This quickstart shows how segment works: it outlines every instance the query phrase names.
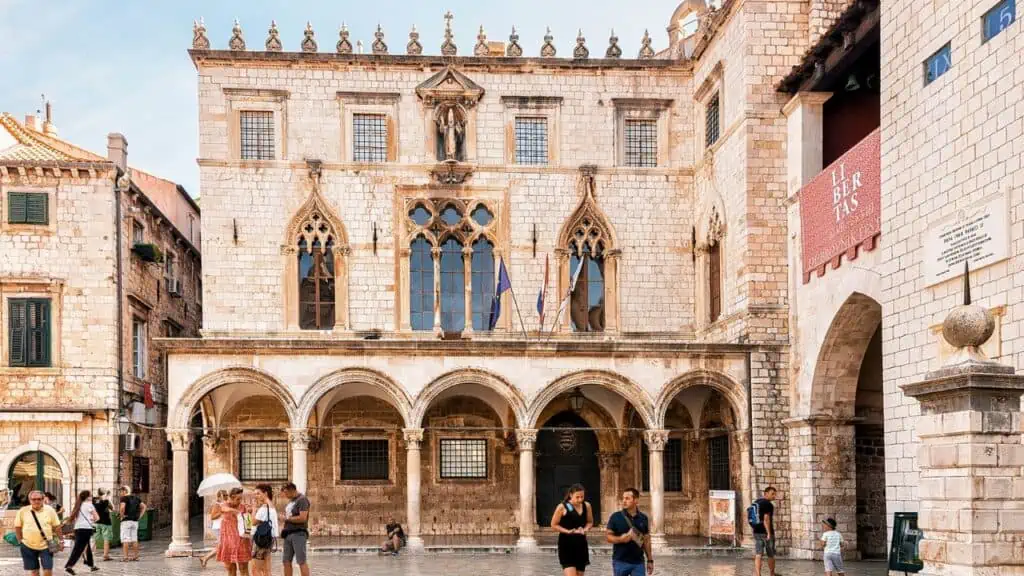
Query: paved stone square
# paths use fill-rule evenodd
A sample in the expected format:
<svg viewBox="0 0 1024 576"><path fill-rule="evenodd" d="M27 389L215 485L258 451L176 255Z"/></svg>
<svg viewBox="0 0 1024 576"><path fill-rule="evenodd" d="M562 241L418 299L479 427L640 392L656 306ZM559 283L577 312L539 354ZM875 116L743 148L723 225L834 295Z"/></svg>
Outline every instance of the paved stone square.
<svg viewBox="0 0 1024 576"><path fill-rule="evenodd" d="M347 576L476 576L480 574L493 574L505 576L557 576L561 575L555 555L474 555L462 554L386 557L355 555L318 554L311 557L312 574L343 574ZM223 567L211 563L204 571L199 565L198 559L168 559L153 553L144 555L139 563L125 564L118 562L100 563L100 575L190 576L224 574ZM745 576L751 573L751 560L672 558L667 557L658 560L656 576ZM809 576L823 574L820 562L779 560L778 572L787 576ZM853 563L847 566L847 576L882 576L887 573L883 562ZM20 561L5 551L0 561L0 576L21 574ZM602 558L586 573L591 576L611 576L611 567L607 558ZM275 556L274 573L281 574L280 556ZM62 573L62 560L56 567L55 573ZM87 570L79 570L80 574L88 574Z"/></svg>

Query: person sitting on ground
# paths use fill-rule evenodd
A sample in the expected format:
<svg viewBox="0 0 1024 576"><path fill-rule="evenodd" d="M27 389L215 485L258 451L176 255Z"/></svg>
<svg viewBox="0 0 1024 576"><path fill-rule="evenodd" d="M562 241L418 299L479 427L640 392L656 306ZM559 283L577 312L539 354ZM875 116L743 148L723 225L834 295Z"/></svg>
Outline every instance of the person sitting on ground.
<svg viewBox="0 0 1024 576"><path fill-rule="evenodd" d="M382 547L381 552L385 553L389 552L394 555L397 555L400 549L405 546L406 537L402 526L397 522L393 516L389 516L388 523L386 526L387 538Z"/></svg>

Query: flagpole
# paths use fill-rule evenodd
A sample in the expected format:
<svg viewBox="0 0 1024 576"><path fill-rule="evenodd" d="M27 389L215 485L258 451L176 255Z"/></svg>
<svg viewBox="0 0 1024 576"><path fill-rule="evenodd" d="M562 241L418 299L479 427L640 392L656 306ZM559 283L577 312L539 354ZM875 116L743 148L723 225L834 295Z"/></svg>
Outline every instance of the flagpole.
<svg viewBox="0 0 1024 576"><path fill-rule="evenodd" d="M523 321L517 299L514 292L514 290L510 285L509 290L512 296L513 301L517 311L517 315L520 320L522 330L525 338L529 340L524 321Z"/></svg>

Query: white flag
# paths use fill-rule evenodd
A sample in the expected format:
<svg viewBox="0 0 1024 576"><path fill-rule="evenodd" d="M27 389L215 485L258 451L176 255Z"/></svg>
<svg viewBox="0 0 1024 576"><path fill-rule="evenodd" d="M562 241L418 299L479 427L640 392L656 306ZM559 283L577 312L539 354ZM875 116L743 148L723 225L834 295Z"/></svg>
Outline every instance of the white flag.
<svg viewBox="0 0 1024 576"><path fill-rule="evenodd" d="M581 274L584 262L584 258L580 258L577 268L573 274L568 291L560 303L556 318L560 317L568 305L572 294L575 290L580 274ZM552 330L555 329L553 325Z"/></svg>

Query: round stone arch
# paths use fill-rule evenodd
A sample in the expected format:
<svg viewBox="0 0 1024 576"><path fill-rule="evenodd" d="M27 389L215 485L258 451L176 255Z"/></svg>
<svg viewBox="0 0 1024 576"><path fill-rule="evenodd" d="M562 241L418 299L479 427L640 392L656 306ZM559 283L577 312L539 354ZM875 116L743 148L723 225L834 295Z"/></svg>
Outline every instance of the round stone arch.
<svg viewBox="0 0 1024 576"><path fill-rule="evenodd" d="M264 389L281 402L290 423L290 427L294 427L297 405L288 389L269 373L252 367L232 367L222 369L206 375L194 382L184 393L171 413L168 427L174 429L185 429L189 427L191 418L196 406L206 395L220 387L233 384L254 384Z"/></svg>
<svg viewBox="0 0 1024 576"><path fill-rule="evenodd" d="M10 470L16 459L27 453L34 452L41 452L54 458L61 470L62 496L62 501L66 506L74 501L72 490L72 468L69 461L61 451L53 446L36 440L12 449L0 463L0 491L9 489Z"/></svg>
<svg viewBox="0 0 1024 576"><path fill-rule="evenodd" d="M881 321L881 306L876 300L860 292L853 292L842 304L834 316L819 350L815 364L809 399L810 415L829 415L836 418L852 418L854 414L859 375L867 348Z"/></svg>
<svg viewBox="0 0 1024 576"><path fill-rule="evenodd" d="M564 375L544 387L531 403L524 421L528 427L535 429L543 423L540 419L547 405L554 401L557 397L578 387L590 385L602 387L618 394L632 405L648 429L656 429L653 405L647 392L629 378L613 372L597 370L585 370Z"/></svg>
<svg viewBox="0 0 1024 576"><path fill-rule="evenodd" d="M364 384L374 387L382 392L387 402L399 413L405 426L410 427L413 404L405 389L388 376L378 371L366 368L345 368L326 375L317 380L305 393L301 399L296 412L297 417L296 424L300 427L306 427L320 400L334 389L350 384Z"/></svg>
<svg viewBox="0 0 1024 576"><path fill-rule="evenodd" d="M512 409L515 419L515 426L519 427L526 421L527 405L520 391L503 378L483 369L467 368L449 372L437 378L428 384L417 396L412 406L412 410L407 422L411 428L422 428L424 418L434 400L445 391L456 386L469 384L482 386L495 392L505 400Z"/></svg>
<svg viewBox="0 0 1024 576"><path fill-rule="evenodd" d="M747 412L745 408L747 401L745 392L740 385L726 375L716 371L704 369L690 371L678 377L671 380L663 386L655 403L655 417L656 429L664 429L667 412L672 403L679 393L691 387L704 386L712 389L720 393L730 405L741 430L747 430L750 424L747 420Z"/></svg>

